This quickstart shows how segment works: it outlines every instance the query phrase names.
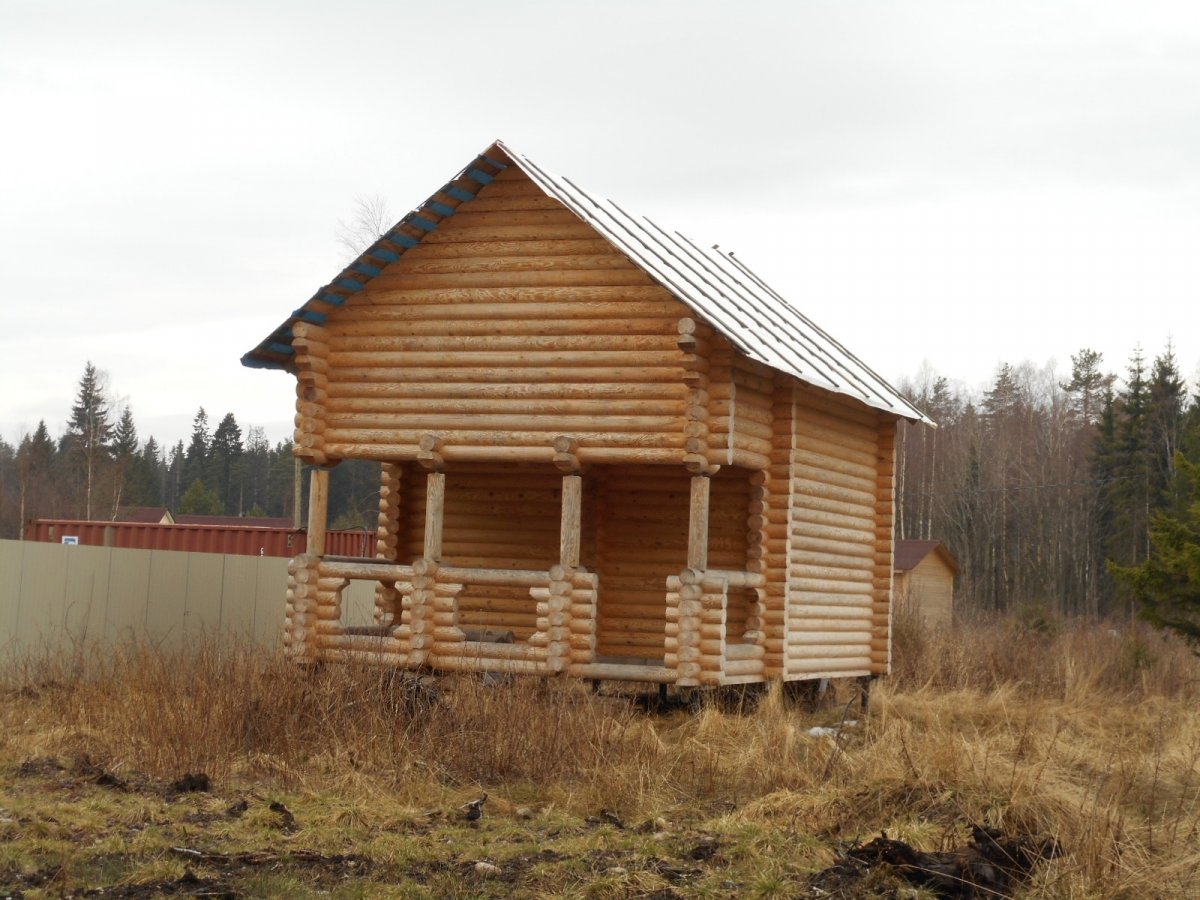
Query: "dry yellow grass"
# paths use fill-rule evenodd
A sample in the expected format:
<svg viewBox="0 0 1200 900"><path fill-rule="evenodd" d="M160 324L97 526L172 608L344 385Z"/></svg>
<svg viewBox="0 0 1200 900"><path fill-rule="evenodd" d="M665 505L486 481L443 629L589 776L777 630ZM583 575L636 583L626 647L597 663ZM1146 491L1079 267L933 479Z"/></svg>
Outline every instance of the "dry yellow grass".
<svg viewBox="0 0 1200 900"><path fill-rule="evenodd" d="M1057 838L1067 854L1040 868L1024 894L1033 897L1195 897L1200 870L1200 662L1175 642L1143 630L1036 619L967 624L949 634L926 634L907 620L898 621L896 674L874 688L869 717L836 738L808 736L807 728L859 717L846 691L815 712L797 709L772 689L753 712L646 716L620 698L593 696L583 684L530 680L488 685L474 678L455 678L432 704L410 681L376 670L332 667L309 671L243 646L211 641L179 654L138 647L102 656L26 660L6 668L0 717L0 813L11 850L0 858L0 880L27 876L64 847L39 849L37 828L19 826L37 804L21 783L22 763L51 757L69 769L77 759L127 779L165 783L187 772L206 772L217 784L221 802L244 795L284 797L304 823L303 846L329 854L370 847L374 875L362 877L366 895L399 885L397 896L437 896L460 882L433 883L420 855L450 852L455 861L497 857L521 877L485 886L467 883L459 894L629 896L666 889L680 896L806 896L807 875L831 863L847 841L887 832L930 851L962 842L971 821ZM486 790L490 795L485 827L460 835L454 851L378 841L397 822L421 822L429 810L448 810ZM180 868L166 845L149 842L119 878L148 881ZM649 822L645 837L582 824L604 807L631 824ZM701 864L688 861L688 846L700 838L719 840L723 852ZM232 830L210 839L227 853L256 837ZM303 892L305 881L286 887L238 885L251 893ZM550 849L562 859L519 857L521 847ZM125 809L116 822L169 814ZM676 848L689 875L664 867ZM113 826L101 796L90 815ZM102 877L82 868L81 886ZM404 871L426 872L409 885Z"/></svg>

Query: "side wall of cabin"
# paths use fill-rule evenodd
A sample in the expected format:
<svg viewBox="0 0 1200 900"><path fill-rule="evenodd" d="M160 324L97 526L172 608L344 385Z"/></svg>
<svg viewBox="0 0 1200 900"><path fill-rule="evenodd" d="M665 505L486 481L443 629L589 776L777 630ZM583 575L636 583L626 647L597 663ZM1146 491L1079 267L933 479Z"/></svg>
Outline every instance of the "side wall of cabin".
<svg viewBox="0 0 1200 900"><path fill-rule="evenodd" d="M788 578L786 621L786 671L788 677L836 677L885 674L890 666L890 636L894 486L894 419L849 401L795 383L792 398L792 428L788 474L791 492L787 534Z"/></svg>

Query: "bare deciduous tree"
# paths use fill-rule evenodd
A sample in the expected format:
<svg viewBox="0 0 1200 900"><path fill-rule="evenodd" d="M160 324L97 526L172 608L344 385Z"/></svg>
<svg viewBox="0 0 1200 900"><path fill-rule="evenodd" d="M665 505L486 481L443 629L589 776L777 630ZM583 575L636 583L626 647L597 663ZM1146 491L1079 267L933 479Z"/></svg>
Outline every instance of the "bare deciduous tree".
<svg viewBox="0 0 1200 900"><path fill-rule="evenodd" d="M378 194L356 196L354 214L348 221L339 219L336 236L338 244L346 250L349 260L358 257L387 231L395 222L390 213L386 199Z"/></svg>

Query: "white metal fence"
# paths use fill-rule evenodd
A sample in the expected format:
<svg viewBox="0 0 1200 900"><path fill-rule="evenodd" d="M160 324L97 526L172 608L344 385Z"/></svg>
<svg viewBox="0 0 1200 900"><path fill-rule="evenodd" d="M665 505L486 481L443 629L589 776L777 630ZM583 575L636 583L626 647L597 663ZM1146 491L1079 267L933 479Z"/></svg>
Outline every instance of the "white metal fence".
<svg viewBox="0 0 1200 900"><path fill-rule="evenodd" d="M178 646L203 634L222 633L250 639L269 647L279 639L283 623L288 560L280 558L62 545L36 542L0 541L0 657L23 651L46 651L137 639ZM373 584L363 582L350 585L344 595L345 619L369 623L373 604Z"/></svg>

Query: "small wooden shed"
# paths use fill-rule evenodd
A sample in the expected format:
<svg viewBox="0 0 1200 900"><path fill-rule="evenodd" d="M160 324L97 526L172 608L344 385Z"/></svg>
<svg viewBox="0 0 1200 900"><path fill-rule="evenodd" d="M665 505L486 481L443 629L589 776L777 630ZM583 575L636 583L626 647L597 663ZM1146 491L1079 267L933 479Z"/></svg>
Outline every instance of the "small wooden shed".
<svg viewBox="0 0 1200 900"><path fill-rule="evenodd" d="M897 419L925 419L889 385L736 259L586 192L497 140L245 355L246 365L287 370L297 379L295 453L312 467L308 551L290 564L285 645L297 658L360 661L444 671L507 671L690 686L883 674L890 665L894 436ZM370 559L332 556L323 548L329 467L351 457L382 463L376 555ZM355 578L377 582L375 626L355 627L344 619L341 592Z"/></svg>
<svg viewBox="0 0 1200 900"><path fill-rule="evenodd" d="M958 563L946 545L938 540L897 540L894 563L895 575L894 594L898 603L907 603L912 605L925 624L931 627L949 627L953 621L953 607L954 581L959 572Z"/></svg>

